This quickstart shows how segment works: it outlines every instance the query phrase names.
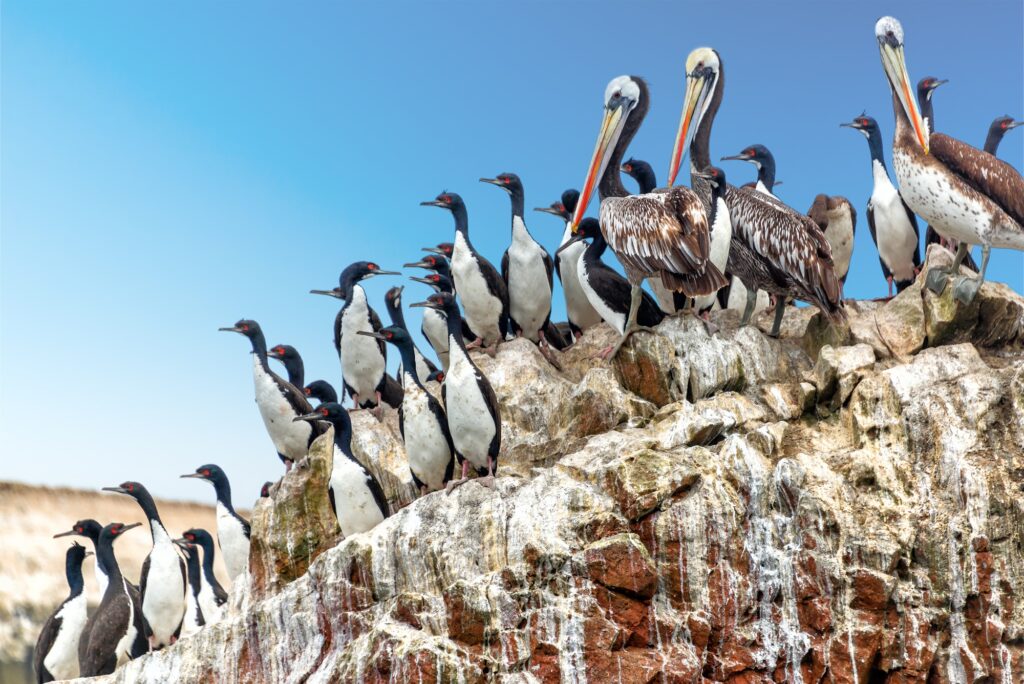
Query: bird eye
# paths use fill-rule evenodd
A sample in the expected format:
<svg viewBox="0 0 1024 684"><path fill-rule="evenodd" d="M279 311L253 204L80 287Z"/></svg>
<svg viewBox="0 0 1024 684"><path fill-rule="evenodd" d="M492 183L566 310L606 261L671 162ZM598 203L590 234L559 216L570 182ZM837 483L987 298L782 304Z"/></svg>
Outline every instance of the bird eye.
<svg viewBox="0 0 1024 684"><path fill-rule="evenodd" d="M250 330L249 329L249 327L247 324L241 326L241 330L246 331Z"/></svg>
<svg viewBox="0 0 1024 684"><path fill-rule="evenodd" d="M303 389L304 394L307 396L311 396L311 392L310 388L307 387Z"/></svg>
<svg viewBox="0 0 1024 684"><path fill-rule="evenodd" d="M445 375L442 371L437 374L437 379L439 382L443 382L444 380Z"/></svg>
<svg viewBox="0 0 1024 684"><path fill-rule="evenodd" d="M1008 127L1008 122L1004 121L1001 125L1002 128L1005 129Z"/></svg>
<svg viewBox="0 0 1024 684"><path fill-rule="evenodd" d="M84 531L83 527L80 526L75 528L76 532L81 533Z"/></svg>
<svg viewBox="0 0 1024 684"><path fill-rule="evenodd" d="M133 491L134 489L134 485L130 484L128 484L126 488L128 492L129 491Z"/></svg>
<svg viewBox="0 0 1024 684"><path fill-rule="evenodd" d="M329 412L326 408L320 410L321 415L326 416L328 416Z"/></svg>
<svg viewBox="0 0 1024 684"><path fill-rule="evenodd" d="M389 332L386 333L386 338L389 340L393 338L393 333Z"/></svg>
<svg viewBox="0 0 1024 684"><path fill-rule="evenodd" d="M370 262L367 266L368 270L372 271L377 269L377 267L375 264L371 263Z"/></svg>

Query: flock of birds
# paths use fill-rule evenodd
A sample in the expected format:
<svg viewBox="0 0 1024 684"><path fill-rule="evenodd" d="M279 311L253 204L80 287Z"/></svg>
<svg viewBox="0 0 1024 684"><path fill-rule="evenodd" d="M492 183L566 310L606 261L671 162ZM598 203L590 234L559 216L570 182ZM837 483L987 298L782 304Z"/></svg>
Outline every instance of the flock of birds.
<svg viewBox="0 0 1024 684"><path fill-rule="evenodd" d="M721 56L711 48L698 48L688 56L683 110L665 188L658 188L651 166L623 156L651 104L646 83L639 76L617 76L606 87L599 137L581 190L566 190L559 200L540 210L565 221L563 240L553 259L526 229L523 184L512 172L481 180L505 190L511 201L511 243L497 269L470 242L467 208L459 195L447 191L422 204L448 209L455 221L455 241L428 248L426 257L404 266L424 269L428 275L412 278L435 289L429 297L410 306L425 308L421 331L440 361L439 369L416 346L404 321L400 286L388 291L384 301L392 324L384 328L360 283L371 277L397 274L365 260L346 267L334 289L312 291L344 301L334 323L334 342L342 367L343 391L358 409L372 409L379 420L384 403L396 408L412 478L422 494L461 486L474 470L481 485L493 486L502 433L499 406L493 389L468 352L477 346L493 356L497 345L512 336L529 338L555 366L553 349L566 349L588 328L604 320L621 334L618 344L599 353L607 359L635 331L686 309L706 319L712 307L742 308L742 326L771 296L776 302L771 334L777 336L786 303L798 299L814 305L833 321L845 317L841 290L850 266L857 213L846 198L819 195L805 215L775 197L775 161L769 149L755 144L728 158L755 164L758 179L740 188L727 183L724 171L711 163L710 132L725 89ZM957 251L952 267L927 273L926 286L940 293L952 278L956 299L970 303L983 280L991 246L1024 250L1024 182L1017 171L994 156L1002 134L1022 123L1003 116L992 123L984 152L935 131L931 95L944 80L922 79L914 101L905 62L902 25L886 16L874 27L884 71L893 96L895 127L893 158L898 190L889 176L878 122L864 114L843 125L863 133L869 144L874 185L866 215L890 292L908 287L921 269L917 216L929 222L929 239ZM81 566L87 550L76 542L67 552L69 595L44 625L34 659L39 681L107 673L130 658L163 647L217 619L227 595L213 574L214 542L208 531L193 528L175 540L164 526L152 497L139 482L106 489L135 498L148 520L153 542L136 587L123 577L114 554L113 542L136 525L81 520L63 534L89 537L97 554L96 579L104 596L98 608L87 617ZM378 480L352 453L352 422L332 385L320 379L306 385L301 357L290 345L268 347L258 322L243 319L224 330L244 335L251 344L256 403L285 470L308 455L311 443L333 425L333 462L328 495L343 536L370 530L389 515L389 506ZM248 572L249 523L234 511L227 475L211 463L186 476L212 482L217 496L217 538L231 580ZM568 322L557 325L550 320L554 270L563 286ZM983 258L977 278L958 275L970 245L981 245ZM673 186L686 152L690 155L691 187ZM388 344L396 347L401 360L396 380L386 370ZM600 198L600 219L583 218L595 188ZM601 260L609 247L621 263L625 277ZM640 193L632 195L622 184L620 171L636 179ZM269 368L270 357L285 364L287 381ZM640 289L649 279L655 298ZM441 402L427 387L440 385Z"/></svg>

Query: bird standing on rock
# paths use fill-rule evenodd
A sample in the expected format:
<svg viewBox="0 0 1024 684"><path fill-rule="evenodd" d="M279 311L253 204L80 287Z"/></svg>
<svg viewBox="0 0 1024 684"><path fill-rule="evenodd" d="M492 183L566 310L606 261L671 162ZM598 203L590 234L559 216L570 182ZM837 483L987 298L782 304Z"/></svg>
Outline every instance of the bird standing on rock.
<svg viewBox="0 0 1024 684"><path fill-rule="evenodd" d="M154 500L148 491L141 483L129 481L115 487L106 487L102 490L121 494L131 497L138 503L149 523L152 537L152 549L143 564L140 576L140 588L144 623L151 651L176 643L185 611L187 580L185 564L174 542L162 522Z"/></svg>
<svg viewBox="0 0 1024 684"><path fill-rule="evenodd" d="M443 192L433 200L422 202L421 205L441 207L450 211L455 221L456 235L450 263L453 285L465 310L465 319L477 339L470 346L480 346L490 355L494 357L498 343L503 341L508 333L509 299L506 283L492 264L475 250L469 238L468 212L462 198L455 193Z"/></svg>
<svg viewBox="0 0 1024 684"><path fill-rule="evenodd" d="M280 459L285 465L286 469L290 469L293 463L307 455L309 445L320 434L319 427L291 421L293 417L308 412L311 408L302 391L270 370L265 338L257 321L244 319L231 326L219 330L238 333L249 339L252 346L253 362L253 376L257 406Z"/></svg>
<svg viewBox="0 0 1024 684"><path fill-rule="evenodd" d="M420 491L421 495L444 488L445 484L451 480L454 466L454 448L445 413L438 402L425 388L420 380L414 359L415 348L407 330L399 326L392 326L375 333L360 333L371 335L397 347L402 359L404 395L402 404L399 410L399 426L413 479Z"/></svg>
<svg viewBox="0 0 1024 684"><path fill-rule="evenodd" d="M233 581L240 575L248 572L251 527L249 522L237 513L232 505L230 482L222 469L214 464L205 464L196 469L194 473L185 474L180 477L200 479L211 483L215 489L216 499L217 532L228 576Z"/></svg>
<svg viewBox="0 0 1024 684"><path fill-rule="evenodd" d="M447 483L448 492L467 481L470 466L475 467L478 473L487 475L480 481L484 486L493 487L501 438L501 421L499 404L493 389L487 379L470 359L461 334L461 313L451 293L434 293L424 302L415 303L410 306L433 308L445 312L448 328L450 356L450 366L446 372L442 386L442 395L449 428L458 460L462 467L462 478Z"/></svg>
<svg viewBox="0 0 1024 684"><path fill-rule="evenodd" d="M185 614L182 622L181 631L181 637L188 636L198 631L207 623L199 599L202 584L201 578L198 548L193 544L178 540L176 542L185 560L187 577Z"/></svg>
<svg viewBox="0 0 1024 684"><path fill-rule="evenodd" d="M392 325L407 330L401 303L401 297L405 286L397 286L388 290L385 294L385 303ZM435 365L419 351L413 343L414 358L416 365L416 370L419 377L424 378L437 369ZM404 390L404 377L402 364L400 364L397 373L398 379Z"/></svg>
<svg viewBox="0 0 1024 684"><path fill-rule="evenodd" d="M38 683L75 678L79 676L78 644L87 622L87 609L82 571L82 564L86 556L93 555L81 545L74 541L66 553L65 573L69 590L68 596L46 620L36 643L33 661Z"/></svg>
<svg viewBox="0 0 1024 684"><path fill-rule="evenodd" d="M104 527L99 536L96 555L108 570L109 583L99 605L88 621L78 644L79 676L90 677L112 673L116 667L131 659L143 655L147 648L142 607L138 591L123 578L113 550L114 541L131 529L141 526L141 523L124 524L119 522L113 522Z"/></svg>
<svg viewBox="0 0 1024 684"><path fill-rule="evenodd" d="M199 604L202 609L204 618L208 624L214 622L218 619L222 607L227 601L227 593L220 584L214 572L215 552L213 538L205 529L197 528L191 528L183 533L182 538L175 541L193 544L201 548L203 553L202 562L201 584L199 594Z"/></svg>
<svg viewBox="0 0 1024 684"><path fill-rule="evenodd" d="M328 488L329 499L344 537L370 530L389 516L389 508L382 488L372 473L355 458L351 448L352 430L351 420L346 410L338 403L327 403L319 406L307 415L296 417L295 421L325 421L334 425L334 445L332 467Z"/></svg>
<svg viewBox="0 0 1024 684"><path fill-rule="evenodd" d="M375 332L382 327L380 318L369 304L364 290L359 283L369 278L384 275L401 275L397 272L382 270L375 262L359 261L347 266L339 277L339 286L331 290L312 290L311 293L332 296L346 302L335 318L334 333L334 343L339 356L345 390L352 399L354 408L373 408L379 421L382 416L382 397L388 377L386 371L386 347L383 343L356 334L359 330Z"/></svg>

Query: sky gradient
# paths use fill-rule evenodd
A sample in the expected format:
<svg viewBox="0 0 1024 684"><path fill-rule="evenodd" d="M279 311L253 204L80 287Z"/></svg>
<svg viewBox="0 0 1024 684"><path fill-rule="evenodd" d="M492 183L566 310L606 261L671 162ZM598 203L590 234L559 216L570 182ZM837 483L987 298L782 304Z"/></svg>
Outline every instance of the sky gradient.
<svg viewBox="0 0 1024 684"><path fill-rule="evenodd" d="M418 204L445 189L461 193L468 205L473 243L497 265L510 237L509 203L503 192L476 179L512 170L524 180L527 208L546 205L583 180L599 125L605 84L626 72L649 79L653 107L627 154L649 160L663 182L682 104L685 55L702 44L719 49L726 74L725 96L711 140L713 159L761 142L776 154L780 199L805 212L817 192L848 196L860 220L846 296L879 297L886 289L864 216L872 179L864 137L839 125L866 110L880 121L889 157L894 117L872 30L877 17L891 12L903 21L911 79L930 75L951 80L934 94L937 129L980 147L995 115L1024 116L1022 3L842 3L672 4L624 3L411 4L388 8L372 3L71 3L37 0L3 2L0 239L0 478L92 488L140 479L157 495L209 501L212 489L177 477L208 461L220 464L232 480L237 506L250 506L264 480L276 480L283 471L255 408L247 341L216 330L246 316L260 321L270 344L292 343L305 358L307 380L322 378L341 388L338 360L331 343L336 301L307 294L311 288L332 288L347 263L368 258L391 270L417 258L421 247L452 238L450 215ZM1024 259L1019 252L995 250L988 277L1024 291ZM406 282L406 304L426 296L427 288L394 276L374 280L366 289L383 317L383 291ZM529 213L526 220L534 236L553 251L564 227L551 216ZM1024 130L1006 138L999 155L1020 170ZM752 165L721 163L736 185L754 178ZM560 289L555 291L555 318L565 318ZM413 308L407 318L418 331L420 313Z"/></svg>

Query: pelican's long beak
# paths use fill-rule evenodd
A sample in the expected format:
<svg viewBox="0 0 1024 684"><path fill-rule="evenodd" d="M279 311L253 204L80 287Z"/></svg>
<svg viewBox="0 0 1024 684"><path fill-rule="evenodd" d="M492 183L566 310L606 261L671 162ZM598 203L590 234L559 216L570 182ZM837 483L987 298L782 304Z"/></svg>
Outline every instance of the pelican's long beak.
<svg viewBox="0 0 1024 684"><path fill-rule="evenodd" d="M882 64L894 93L901 103L914 130L919 143L926 154L929 152L928 137L923 120L919 112L916 100L912 93L911 81L907 71L903 44L893 41L879 40L879 47Z"/></svg>
<svg viewBox="0 0 1024 684"><path fill-rule="evenodd" d="M712 72L705 70L691 72L687 74L687 82L680 122L673 150L668 177L668 187L673 186L680 167L700 121L707 100L713 87Z"/></svg>
<svg viewBox="0 0 1024 684"><path fill-rule="evenodd" d="M574 214L570 224L572 232L575 233L585 214L594 190L604 173L608 163L610 154L619 140L629 112L623 110L623 105L605 108L603 119L593 154Z"/></svg>

